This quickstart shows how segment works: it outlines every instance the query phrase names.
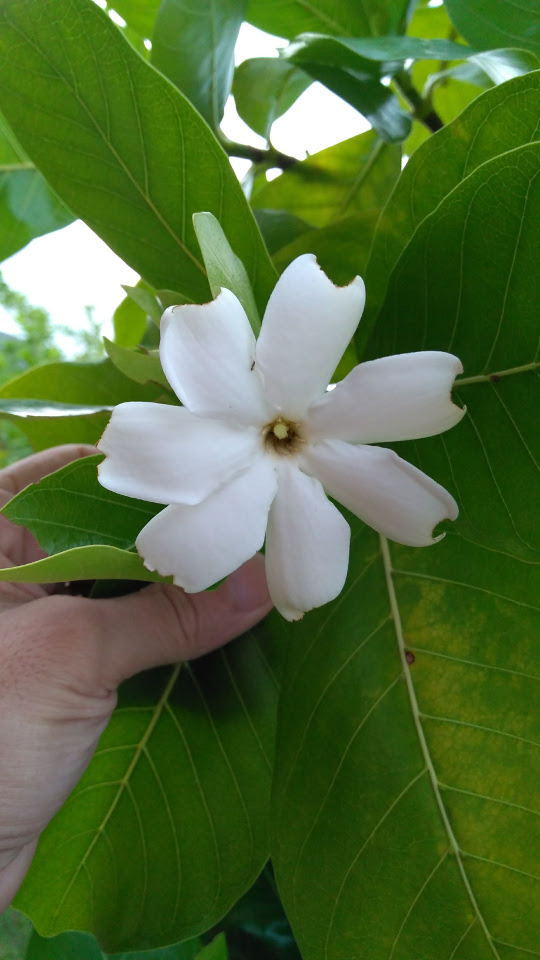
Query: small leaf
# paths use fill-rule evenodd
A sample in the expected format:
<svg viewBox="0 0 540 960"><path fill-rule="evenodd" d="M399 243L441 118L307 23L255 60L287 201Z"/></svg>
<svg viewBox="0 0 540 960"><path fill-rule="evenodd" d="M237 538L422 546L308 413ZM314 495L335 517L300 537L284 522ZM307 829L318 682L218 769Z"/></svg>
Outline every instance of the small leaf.
<svg viewBox="0 0 540 960"><path fill-rule="evenodd" d="M114 579L171 582L171 578L164 578L146 569L141 558L135 553L105 545L89 545L68 550L29 564L0 569L0 581L31 583L51 583L77 580L100 579L110 580Z"/></svg>
<svg viewBox="0 0 540 960"><path fill-rule="evenodd" d="M243 263L233 251L221 226L211 213L202 212L194 214L193 222L207 271L210 286L214 299L223 286L233 292L243 307L256 336L260 329L260 320L249 279Z"/></svg>
<svg viewBox="0 0 540 960"><path fill-rule="evenodd" d="M143 350L125 348L111 341L104 337L103 339L107 355L119 370L128 377L136 382L143 384L150 382L157 382L166 389L170 388L162 369L159 356L151 354Z"/></svg>
<svg viewBox="0 0 540 960"><path fill-rule="evenodd" d="M115 341L118 345L129 348L137 346L141 341L145 333L147 320L145 311L129 297L125 297L116 309L113 315L113 322Z"/></svg>
<svg viewBox="0 0 540 960"><path fill-rule="evenodd" d="M298 98L311 84L311 77L281 58L262 57L245 60L236 68L232 90L238 115L257 133L269 141L272 124L289 109Z"/></svg>
<svg viewBox="0 0 540 960"><path fill-rule="evenodd" d="M155 67L165 74L191 102L212 128L218 129L223 116L224 107L231 90L234 66L234 50L246 7L246 0L200 0L195 4L185 0L162 0L153 29L151 60Z"/></svg>
<svg viewBox="0 0 540 960"><path fill-rule="evenodd" d="M129 298L135 302L145 313L148 316L159 326L163 311L161 305L149 286L140 281L136 286L131 286L122 284L122 287Z"/></svg>
<svg viewBox="0 0 540 960"><path fill-rule="evenodd" d="M98 481L97 468L104 456L82 457L36 483L28 486L6 504L1 512L9 520L30 530L46 553L55 554L77 547L93 544L110 545L124 550L133 548L136 537L144 525L161 510L162 506L119 495L103 488Z"/></svg>
<svg viewBox="0 0 540 960"><path fill-rule="evenodd" d="M540 57L540 10L537 0L531 0L527 3L516 4L511 0L476 0L446 0L447 9L452 21L459 32L472 44L481 49L515 46L527 48Z"/></svg>

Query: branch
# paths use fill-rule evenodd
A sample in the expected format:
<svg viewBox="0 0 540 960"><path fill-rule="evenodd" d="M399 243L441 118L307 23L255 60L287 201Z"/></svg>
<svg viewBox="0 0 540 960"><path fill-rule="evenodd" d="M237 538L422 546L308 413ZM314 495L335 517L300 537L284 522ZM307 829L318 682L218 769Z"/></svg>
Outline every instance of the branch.
<svg viewBox="0 0 540 960"><path fill-rule="evenodd" d="M227 138L222 136L220 142L228 155L247 159L256 164L263 164L269 168L273 167L277 167L285 170L293 166L298 162L297 158L291 156L280 152L271 147L265 148L258 148L253 146L232 141Z"/></svg>
<svg viewBox="0 0 540 960"><path fill-rule="evenodd" d="M443 128L444 124L440 117L434 109L431 102L431 98L424 100L412 82L409 74L406 70L402 69L395 74L393 79L397 88L408 104L411 110L413 117L421 122L433 133Z"/></svg>

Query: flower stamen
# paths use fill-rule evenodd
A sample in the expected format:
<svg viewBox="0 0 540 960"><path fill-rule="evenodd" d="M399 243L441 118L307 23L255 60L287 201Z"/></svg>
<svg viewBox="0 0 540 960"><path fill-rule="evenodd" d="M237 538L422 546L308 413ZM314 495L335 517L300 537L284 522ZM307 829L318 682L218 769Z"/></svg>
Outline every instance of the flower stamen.
<svg viewBox="0 0 540 960"><path fill-rule="evenodd" d="M304 442L299 430L299 424L289 421L282 417L278 417L276 420L266 426L263 431L263 438L265 447L269 452L273 452L280 455L297 453Z"/></svg>

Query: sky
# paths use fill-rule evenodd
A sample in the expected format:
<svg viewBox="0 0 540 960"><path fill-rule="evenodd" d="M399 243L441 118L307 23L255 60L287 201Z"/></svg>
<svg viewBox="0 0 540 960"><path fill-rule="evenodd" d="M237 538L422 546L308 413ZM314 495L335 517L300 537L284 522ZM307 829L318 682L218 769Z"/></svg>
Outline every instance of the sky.
<svg viewBox="0 0 540 960"><path fill-rule="evenodd" d="M0 264L0 269L6 281L13 289L23 292L33 305L45 307L55 323L78 329L86 325L85 306L93 306L104 335L112 337L112 314L124 296L121 284L135 285L138 275L112 252L102 240L79 220L63 229L34 240L22 250ZM368 129L368 124L354 109L316 82L305 92L287 113L273 125L272 142L276 149L301 159L324 148ZM250 57L278 55L278 47L286 45L286 41L262 32L247 24L242 25L235 53L237 64ZM230 139L263 147L264 141L246 126L237 114L232 96L227 104L222 128ZM16 333L18 329L8 315L0 309L0 332ZM232 163L239 177L244 176L250 161L233 158ZM70 349L70 340L59 337L59 343L67 353Z"/></svg>

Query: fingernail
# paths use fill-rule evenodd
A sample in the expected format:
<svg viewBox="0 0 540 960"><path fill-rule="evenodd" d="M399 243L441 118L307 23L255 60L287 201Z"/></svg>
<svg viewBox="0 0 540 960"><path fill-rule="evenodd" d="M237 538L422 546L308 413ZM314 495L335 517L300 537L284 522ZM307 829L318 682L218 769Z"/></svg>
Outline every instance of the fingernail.
<svg viewBox="0 0 540 960"><path fill-rule="evenodd" d="M247 612L264 607L271 608L272 602L269 595L265 573L264 558L259 553L227 578L227 587L232 605L242 612Z"/></svg>

